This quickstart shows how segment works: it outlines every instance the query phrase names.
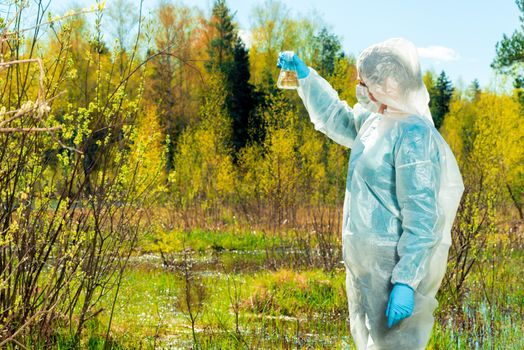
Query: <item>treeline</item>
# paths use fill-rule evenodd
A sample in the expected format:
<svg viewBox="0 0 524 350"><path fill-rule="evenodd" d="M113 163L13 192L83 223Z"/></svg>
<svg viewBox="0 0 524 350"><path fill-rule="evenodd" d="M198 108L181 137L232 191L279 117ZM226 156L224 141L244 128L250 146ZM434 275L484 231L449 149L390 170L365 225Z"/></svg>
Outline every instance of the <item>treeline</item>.
<svg viewBox="0 0 524 350"><path fill-rule="evenodd" d="M195 11L178 5L164 4L157 11L160 28L154 32L153 52L170 51L168 55L150 63L145 84L145 100L156 113L160 133L167 137L167 154L162 158L163 147L158 142L156 159L165 161L168 191L165 200L180 217L185 229L200 227L216 228L228 224L233 216L251 226L274 229L284 224L294 228L299 224L298 211L310 206L335 208L342 202L347 151L330 142L314 131L296 94L284 93L276 88L276 59L279 52L285 49L300 49L306 60L333 83L345 99L355 103L353 87L356 79L354 58L344 54L338 37L326 28L302 17L293 18L283 3L271 1L253 8L252 42L248 49L243 41L232 13L224 1L215 1L210 18L204 18Z"/></svg>
<svg viewBox="0 0 524 350"><path fill-rule="evenodd" d="M334 144L314 130L296 93L277 90L275 82L278 71L275 64L278 51L296 49L307 63L319 71L350 105L356 102L354 91L356 72L354 57L343 52L339 38L326 27L302 17L293 17L283 3L271 1L253 8L250 47L245 46L230 9L224 1L215 1L210 18L192 17L193 27L185 22L186 60L174 59L172 64L178 64L176 69L152 68L156 72L169 72L174 81L185 81L172 77L200 74L186 63L193 59L203 78L194 80L201 85L185 92L173 93L184 88L166 85L170 78L164 78L145 84L155 87L156 98L147 99L155 104L162 132L169 137L166 163L169 192L168 198L181 212L185 229L221 225L220 218L227 223L232 216L243 217L251 226L272 227L285 222L296 228L306 216L296 214L307 207L339 208L343 195L348 151ZM516 124L520 117L517 99L482 90L475 79L463 92L455 88L444 71L437 74L427 71L423 77L431 97L430 107L436 126L455 144L450 132L462 127L465 117L453 118L457 104L468 105L477 111L474 118L465 124L472 129L474 123L487 123L486 119L478 121L480 111L478 104L490 96L501 106L509 110L508 117ZM522 214L522 174L513 169L514 174L508 178L497 197L509 212ZM191 10L163 4L158 13L165 19L166 13L190 14ZM516 146L507 156L501 156L501 150L497 144L492 151L502 157L514 157L512 167L517 168L522 155ZM507 145L520 142L521 133L519 128L514 135L501 138ZM170 98L180 111L157 108ZM453 148L463 162L471 156L461 154L465 149ZM499 161L487 165L491 171L500 172ZM468 129L458 138L473 137L477 133ZM165 49L165 39L156 41L156 50ZM466 179L469 171L464 162L463 169ZM196 101L193 106L187 106L187 101ZM178 28L175 20L169 26ZM177 101L175 96L185 96ZM479 142L489 142L483 138Z"/></svg>
<svg viewBox="0 0 524 350"><path fill-rule="evenodd" d="M339 37L323 24L291 13L282 1L267 1L253 8L250 46L245 45L232 11L223 0L215 1L210 17L195 8L163 1L148 17L133 2L117 0L106 10L101 6L54 18L46 2L14 2L2 22L0 81L0 347L8 343L52 344L57 327L68 329L74 343L79 343L87 322L106 310L98 309L100 299L110 294L116 301L119 284L129 258L145 233L158 237L159 244L171 230L214 229L256 229L272 235L287 230L312 233L303 245L320 250L322 268L331 269L340 259L339 229L349 152L315 131L296 93L276 89L278 51L292 49L324 76L350 105L355 103L355 57L343 52ZM456 153L467 188L454 230L455 243L448 283L460 302L463 282L484 246L497 243L517 216L522 220L523 191L522 110L518 85L513 96L481 90L475 81L467 91L454 89L444 72L437 76L428 72L424 78L432 98L431 109L435 122ZM83 13L91 11L95 21L91 25Z"/></svg>

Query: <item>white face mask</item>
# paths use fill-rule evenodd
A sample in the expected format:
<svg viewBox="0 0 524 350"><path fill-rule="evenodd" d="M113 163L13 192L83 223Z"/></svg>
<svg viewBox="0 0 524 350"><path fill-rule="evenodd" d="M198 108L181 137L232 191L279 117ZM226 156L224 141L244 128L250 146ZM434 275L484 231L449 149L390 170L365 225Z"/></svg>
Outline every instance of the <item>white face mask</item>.
<svg viewBox="0 0 524 350"><path fill-rule="evenodd" d="M379 109L381 104L377 102L372 101L369 97L369 91L367 87L363 86L364 85L357 84L356 89L356 96L357 100L361 106L370 111L374 113L377 113Z"/></svg>

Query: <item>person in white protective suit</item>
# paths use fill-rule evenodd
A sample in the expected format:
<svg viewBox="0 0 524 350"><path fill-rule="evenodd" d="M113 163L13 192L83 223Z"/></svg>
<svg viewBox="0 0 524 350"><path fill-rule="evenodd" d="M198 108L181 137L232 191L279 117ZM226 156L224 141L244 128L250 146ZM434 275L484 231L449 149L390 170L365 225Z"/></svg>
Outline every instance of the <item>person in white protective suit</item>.
<svg viewBox="0 0 524 350"><path fill-rule="evenodd" d="M390 349L401 350L424 349L429 339L434 321L433 312L437 306L435 296L446 270L448 252L451 242L451 228L464 187L456 161L448 145L435 128L428 105L429 95L422 79L417 51L412 43L404 39L395 38L371 46L363 51L357 59L357 69L360 82L356 89L358 102L352 109L345 101L341 101L330 84L291 52L284 52L279 55L278 66L294 63L299 79L298 92L316 129L341 145L351 148L345 195L342 230L343 258L346 268L346 284L351 332L357 349Z"/></svg>

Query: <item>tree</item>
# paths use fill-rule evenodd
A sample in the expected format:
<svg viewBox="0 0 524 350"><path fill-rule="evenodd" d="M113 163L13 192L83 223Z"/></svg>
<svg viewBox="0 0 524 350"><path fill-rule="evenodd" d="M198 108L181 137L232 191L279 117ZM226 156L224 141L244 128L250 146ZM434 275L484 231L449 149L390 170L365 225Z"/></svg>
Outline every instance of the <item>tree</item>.
<svg viewBox="0 0 524 350"><path fill-rule="evenodd" d="M520 119L518 102L515 98L505 95L498 95L487 91L481 93L473 100L456 97L451 103L449 112L441 129L442 134L452 149L458 161L464 182L465 189L453 228L452 234L453 244L451 248L447 274L443 284L446 298L452 297L453 309L459 311L463 308L455 306L465 297L465 282L473 268L479 261L482 252L490 242L498 242L501 236L508 233L500 223L504 213L509 212L509 222L513 222L518 216L522 222L524 215L523 211L524 169L524 153L521 145L524 138L524 127ZM509 210L512 205L516 211Z"/></svg>
<svg viewBox="0 0 524 350"><path fill-rule="evenodd" d="M431 97L432 96L434 95L435 82L434 75L435 75L433 71L429 70L425 72L425 73L423 76L423 81Z"/></svg>
<svg viewBox="0 0 524 350"><path fill-rule="evenodd" d="M449 106L453 93L454 89L451 82L446 75L444 71L442 71L437 79L433 88L429 90L430 96L430 101L429 105L434 122L437 129L442 125L444 118L445 114L449 112Z"/></svg>
<svg viewBox="0 0 524 350"><path fill-rule="evenodd" d="M272 78L276 76L277 68L274 66L277 58L278 51L284 46L283 44L291 26L289 18L289 9L282 2L268 0L262 5L254 6L252 13L252 24L251 31L253 35L253 43L251 47L251 57L254 61L254 65L252 71L254 84L264 86L268 90L274 87L276 81Z"/></svg>
<svg viewBox="0 0 524 350"><path fill-rule="evenodd" d="M338 92L340 99L345 100L350 105L357 103L355 87L357 83L357 73L355 59L352 57L343 56L335 59L333 72L329 78L329 80L333 88Z"/></svg>
<svg viewBox="0 0 524 350"><path fill-rule="evenodd" d="M211 34L211 38L208 49L209 57L206 67L211 71L216 70L226 74L229 69L233 58L233 50L237 37L233 21L233 16L226 4L225 0L216 0L213 7L210 22L209 20Z"/></svg>
<svg viewBox="0 0 524 350"><path fill-rule="evenodd" d="M336 60L345 56L341 48L341 44L339 38L334 33L330 33L326 27L323 27L318 34L314 36L313 50L313 64L319 72L321 76L329 77L334 73Z"/></svg>
<svg viewBox="0 0 524 350"><path fill-rule="evenodd" d="M205 227L205 218L211 216L216 223L218 217L235 187L235 177L230 148L228 142L231 138L231 121L227 113L225 102L226 93L221 75L211 75L208 82L208 93L200 110L200 121L187 127L180 136L174 156L174 169L170 173L169 178L171 185L173 203L176 209L181 211L185 229L190 229L196 225Z"/></svg>
<svg viewBox="0 0 524 350"><path fill-rule="evenodd" d="M479 96L481 92L480 85L478 79L474 79L468 87L466 92L466 96L471 100L473 101L478 100Z"/></svg>
<svg viewBox="0 0 524 350"><path fill-rule="evenodd" d="M504 33L502 40L496 43L496 56L490 66L500 73L511 76L514 80L514 86L517 92L521 105L524 105L524 96L523 92L524 84L524 73L522 69L524 61L524 0L516 0L515 2L521 14L519 17L521 24L520 28L515 30L511 37L509 37Z"/></svg>
<svg viewBox="0 0 524 350"><path fill-rule="evenodd" d="M300 169L300 163L298 154L300 131L298 114L296 108L287 101L283 94L277 94L269 98L267 106L264 110L263 115L266 128L266 134L259 158L251 158L250 168L246 178L259 181L259 188L270 215L266 217L268 227L275 229L287 222L296 223L297 205L300 200L299 195L306 192L299 191ZM247 161L246 156L250 156L253 152L244 152L240 163L245 165ZM259 150L255 144L252 151Z"/></svg>
<svg viewBox="0 0 524 350"><path fill-rule="evenodd" d="M310 57L312 57L312 50L313 37L317 27L315 23L309 19L305 18L293 18L288 7L283 2L276 0L267 0L262 4L253 7L251 32L253 37L253 41L250 50L250 57L253 64L251 70L253 83L259 88L269 94L273 94L277 91L276 86L276 78L278 74L278 69L276 65L277 58L279 51L288 50L300 50L299 54L305 62L310 62Z"/></svg>
<svg viewBox="0 0 524 350"><path fill-rule="evenodd" d="M113 0L107 12L110 19L112 29L111 33L117 41L116 43L117 49L123 52L129 52L132 44L128 38L132 38L131 34L135 29L139 21L139 17L135 10L136 6L129 0ZM119 66L121 76L123 73L125 55L121 54L120 57L120 62Z"/></svg>
<svg viewBox="0 0 524 350"><path fill-rule="evenodd" d="M523 165L524 153L521 146L524 135L524 127L520 120L519 106L515 98L504 95L499 96L489 92L482 92L473 100L461 99L457 98L452 101L449 112L441 131L453 150L463 174L465 185L475 191L488 190L496 194L497 205L509 203L515 207L521 220L524 216L522 196L524 192L524 170Z"/></svg>
<svg viewBox="0 0 524 350"><path fill-rule="evenodd" d="M256 112L256 107L261 103L262 96L254 87L250 82L250 74L249 53L241 39L238 38L234 48L234 65L230 80L232 92L229 108L233 121L233 145L236 151L245 146L248 141L259 142L263 136L263 123L262 119Z"/></svg>
<svg viewBox="0 0 524 350"><path fill-rule="evenodd" d="M0 260L0 348L13 347L24 344L34 347L54 348L58 346L56 335L61 327L71 338L70 347L80 347L82 333L87 322L103 311L108 313L106 344L110 333L112 314L123 272L145 226L142 222L151 199L151 183L141 182L142 161L147 155L143 154L144 146L133 150L136 132L134 127L143 90L130 88L131 76L112 75L120 57L110 55L102 39L101 22L103 6L99 1L94 31L89 30L79 15L83 11L74 11L68 20L54 26L47 36L42 33L45 18L52 19L42 1L32 2L15 2L5 14L0 42L5 59L9 60L0 73L0 103L5 117L10 109L18 112L11 117L3 118L0 123L3 128L27 130L0 134L0 224L2 228ZM25 63L41 62L44 70L14 63L12 58L26 58ZM125 71L142 73L143 65L126 61ZM113 309L99 308L99 302L108 296L113 300ZM48 126L48 132L32 132L30 128ZM35 21L30 21L25 12L35 14ZM21 24L32 26L24 29ZM64 97L58 93L65 90Z"/></svg>
<svg viewBox="0 0 524 350"><path fill-rule="evenodd" d="M224 77L226 89L226 103L227 111L232 120L232 137L231 141L236 154L250 139L249 129L251 125L257 126L262 123L254 121L256 102L254 87L250 83L250 69L248 52L239 36L234 24L232 15L224 0L217 0L214 5L211 18L209 22L209 30L211 34L211 39L208 46L209 60L206 66L210 72L217 72Z"/></svg>
<svg viewBox="0 0 524 350"><path fill-rule="evenodd" d="M513 34L509 38L505 33L501 41L497 42L496 47L496 56L491 65L491 67L502 73L510 75L516 79L515 83L521 88L524 78L520 69L521 65L524 61L524 0L515 0L516 4L521 14L519 17L521 24L521 28L515 30Z"/></svg>
<svg viewBox="0 0 524 350"><path fill-rule="evenodd" d="M194 65L192 61L200 55L196 42L202 28L198 20L199 16L187 7L164 3L156 10L157 24L154 30L154 40L155 50L164 53L153 60L145 87L146 103L153 104L158 114L161 125L165 135L169 137L168 151L166 163L167 173L172 168L176 143L180 135L190 122L198 117L199 99L198 94L201 88L202 82L200 67Z"/></svg>

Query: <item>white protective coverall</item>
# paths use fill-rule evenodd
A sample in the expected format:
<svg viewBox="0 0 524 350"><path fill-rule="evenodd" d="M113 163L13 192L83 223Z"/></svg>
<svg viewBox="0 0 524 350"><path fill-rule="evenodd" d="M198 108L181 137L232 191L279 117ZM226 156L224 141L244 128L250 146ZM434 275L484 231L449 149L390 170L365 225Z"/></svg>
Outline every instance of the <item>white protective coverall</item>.
<svg viewBox="0 0 524 350"><path fill-rule="evenodd" d="M298 92L315 127L334 141L351 149L343 213L342 237L351 333L358 349L390 349L401 350L424 349L429 339L434 321L433 312L438 305L435 296L446 270L451 228L463 190L463 182L455 159L448 145L435 128L428 108L429 96L422 79L417 51L413 44L403 39L391 39L370 47L361 53L357 61L359 75L375 98L388 106L383 114L373 113L365 109L358 103L351 109L345 101L341 101L333 88L311 68L308 77L299 80ZM388 330L385 312L391 289L395 283L407 284L415 290L414 314Z"/></svg>

